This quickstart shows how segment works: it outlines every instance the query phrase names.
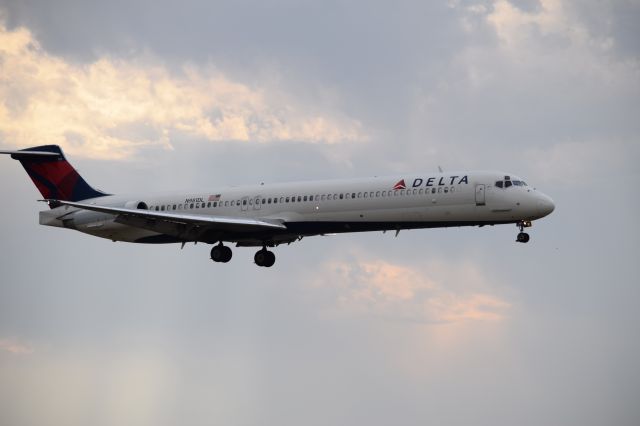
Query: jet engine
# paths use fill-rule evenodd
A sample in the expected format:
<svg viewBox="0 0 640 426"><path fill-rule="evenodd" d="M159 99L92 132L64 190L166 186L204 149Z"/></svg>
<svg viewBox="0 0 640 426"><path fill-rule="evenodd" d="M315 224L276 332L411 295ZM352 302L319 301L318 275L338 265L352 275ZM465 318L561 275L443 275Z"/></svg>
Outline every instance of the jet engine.
<svg viewBox="0 0 640 426"><path fill-rule="evenodd" d="M138 200L136 201L129 201L125 203L124 208L133 209L137 209L148 210L148 205L143 201Z"/></svg>

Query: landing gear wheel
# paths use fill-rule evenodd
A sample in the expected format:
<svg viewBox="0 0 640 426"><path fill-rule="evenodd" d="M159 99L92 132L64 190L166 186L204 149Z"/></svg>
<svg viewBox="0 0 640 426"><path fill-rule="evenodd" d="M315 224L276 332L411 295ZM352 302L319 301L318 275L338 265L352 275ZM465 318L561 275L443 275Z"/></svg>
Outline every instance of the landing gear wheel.
<svg viewBox="0 0 640 426"><path fill-rule="evenodd" d="M520 231L518 235L516 240L517 242L526 243L530 240L530 235L524 232L524 228L527 228L532 226L532 225L531 221L527 220L522 220L517 223L517 227L518 227Z"/></svg>
<svg viewBox="0 0 640 426"><path fill-rule="evenodd" d="M260 249L262 250L257 251L254 257L254 261L258 266L265 267L271 267L275 262L275 257L274 253L265 249Z"/></svg>
<svg viewBox="0 0 640 426"><path fill-rule="evenodd" d="M221 262L225 263L229 262L232 257L232 250L228 247L221 244L214 246L211 250L211 259L216 262Z"/></svg>
<svg viewBox="0 0 640 426"><path fill-rule="evenodd" d="M270 251L267 251L267 257L266 261L264 265L266 267L270 267L274 265L276 259L274 253Z"/></svg>

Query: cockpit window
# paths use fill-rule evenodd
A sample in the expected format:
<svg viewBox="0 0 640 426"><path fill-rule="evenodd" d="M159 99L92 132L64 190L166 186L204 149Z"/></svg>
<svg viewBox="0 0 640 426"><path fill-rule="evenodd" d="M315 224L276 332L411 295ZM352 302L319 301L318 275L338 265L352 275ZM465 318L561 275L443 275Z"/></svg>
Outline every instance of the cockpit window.
<svg viewBox="0 0 640 426"><path fill-rule="evenodd" d="M503 181L497 181L495 182L495 186L499 188L508 188L512 186L527 186L526 182L518 180L511 180L507 179Z"/></svg>

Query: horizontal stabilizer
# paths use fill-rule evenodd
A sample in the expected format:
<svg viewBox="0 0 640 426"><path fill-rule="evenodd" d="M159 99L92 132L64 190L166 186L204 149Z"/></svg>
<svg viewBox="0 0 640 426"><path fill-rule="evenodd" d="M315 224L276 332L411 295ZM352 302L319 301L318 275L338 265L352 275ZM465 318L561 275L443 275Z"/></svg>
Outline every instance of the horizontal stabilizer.
<svg viewBox="0 0 640 426"><path fill-rule="evenodd" d="M15 159L19 159L16 157L57 157L61 156L59 153L42 151L12 151L0 150L0 154L6 154L10 155Z"/></svg>

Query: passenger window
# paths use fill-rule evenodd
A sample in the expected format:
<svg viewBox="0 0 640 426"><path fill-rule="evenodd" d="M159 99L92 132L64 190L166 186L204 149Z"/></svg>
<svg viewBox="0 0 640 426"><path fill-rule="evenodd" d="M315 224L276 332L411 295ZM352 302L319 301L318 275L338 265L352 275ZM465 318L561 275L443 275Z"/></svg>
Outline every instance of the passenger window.
<svg viewBox="0 0 640 426"><path fill-rule="evenodd" d="M455 189L456 188L452 186L450 189L450 192L453 193Z"/></svg>
<svg viewBox="0 0 640 426"><path fill-rule="evenodd" d="M214 208L217 207L217 202L213 202L213 206Z"/></svg>
<svg viewBox="0 0 640 426"><path fill-rule="evenodd" d="M190 205L191 210L192 209L194 208L194 204L192 202Z"/></svg>
<svg viewBox="0 0 640 426"><path fill-rule="evenodd" d="M362 198L362 194L363 193L359 192L358 191L357 198Z"/></svg>
<svg viewBox="0 0 640 426"><path fill-rule="evenodd" d="M244 205L248 204L247 203L247 200L243 200L242 203Z"/></svg>
<svg viewBox="0 0 640 426"><path fill-rule="evenodd" d="M343 199L344 198L344 194L341 193L339 196L340 199Z"/></svg>
<svg viewBox="0 0 640 426"><path fill-rule="evenodd" d="M158 211L159 211L159 206L155 206L155 210Z"/></svg>
<svg viewBox="0 0 640 426"><path fill-rule="evenodd" d="M431 191L432 194L435 194L436 192L436 188L432 188Z"/></svg>
<svg viewBox="0 0 640 426"><path fill-rule="evenodd" d="M163 206L165 205L161 206L161 211L165 211L165 206Z"/></svg>
<svg viewBox="0 0 640 426"><path fill-rule="evenodd" d="M364 192L364 198L367 198L368 197L368 193L366 192Z"/></svg>
<svg viewBox="0 0 640 426"><path fill-rule="evenodd" d="M448 193L448 187L444 187L444 193Z"/></svg>
<svg viewBox="0 0 640 426"><path fill-rule="evenodd" d="M425 190L421 189L419 191L419 195L422 195L424 191Z"/></svg>
<svg viewBox="0 0 640 426"><path fill-rule="evenodd" d="M442 193L442 187L438 187L437 190L438 193Z"/></svg>
<svg viewBox="0 0 640 426"><path fill-rule="evenodd" d="M303 197L303 201L305 201L306 202L308 198L309 197L305 196Z"/></svg>
<svg viewBox="0 0 640 426"><path fill-rule="evenodd" d="M176 207L178 206L174 205L172 206L172 210L176 210Z"/></svg>
<svg viewBox="0 0 640 426"><path fill-rule="evenodd" d="M302 196L298 196L297 199L298 202L301 202L302 198Z"/></svg>
<svg viewBox="0 0 640 426"><path fill-rule="evenodd" d="M284 197L280 197L280 203L284 203L285 202L285 198Z"/></svg>
<svg viewBox="0 0 640 426"><path fill-rule="evenodd" d="M249 201L249 205L253 205L253 199L252 199L247 200ZM244 202L246 205L246 200Z"/></svg>

